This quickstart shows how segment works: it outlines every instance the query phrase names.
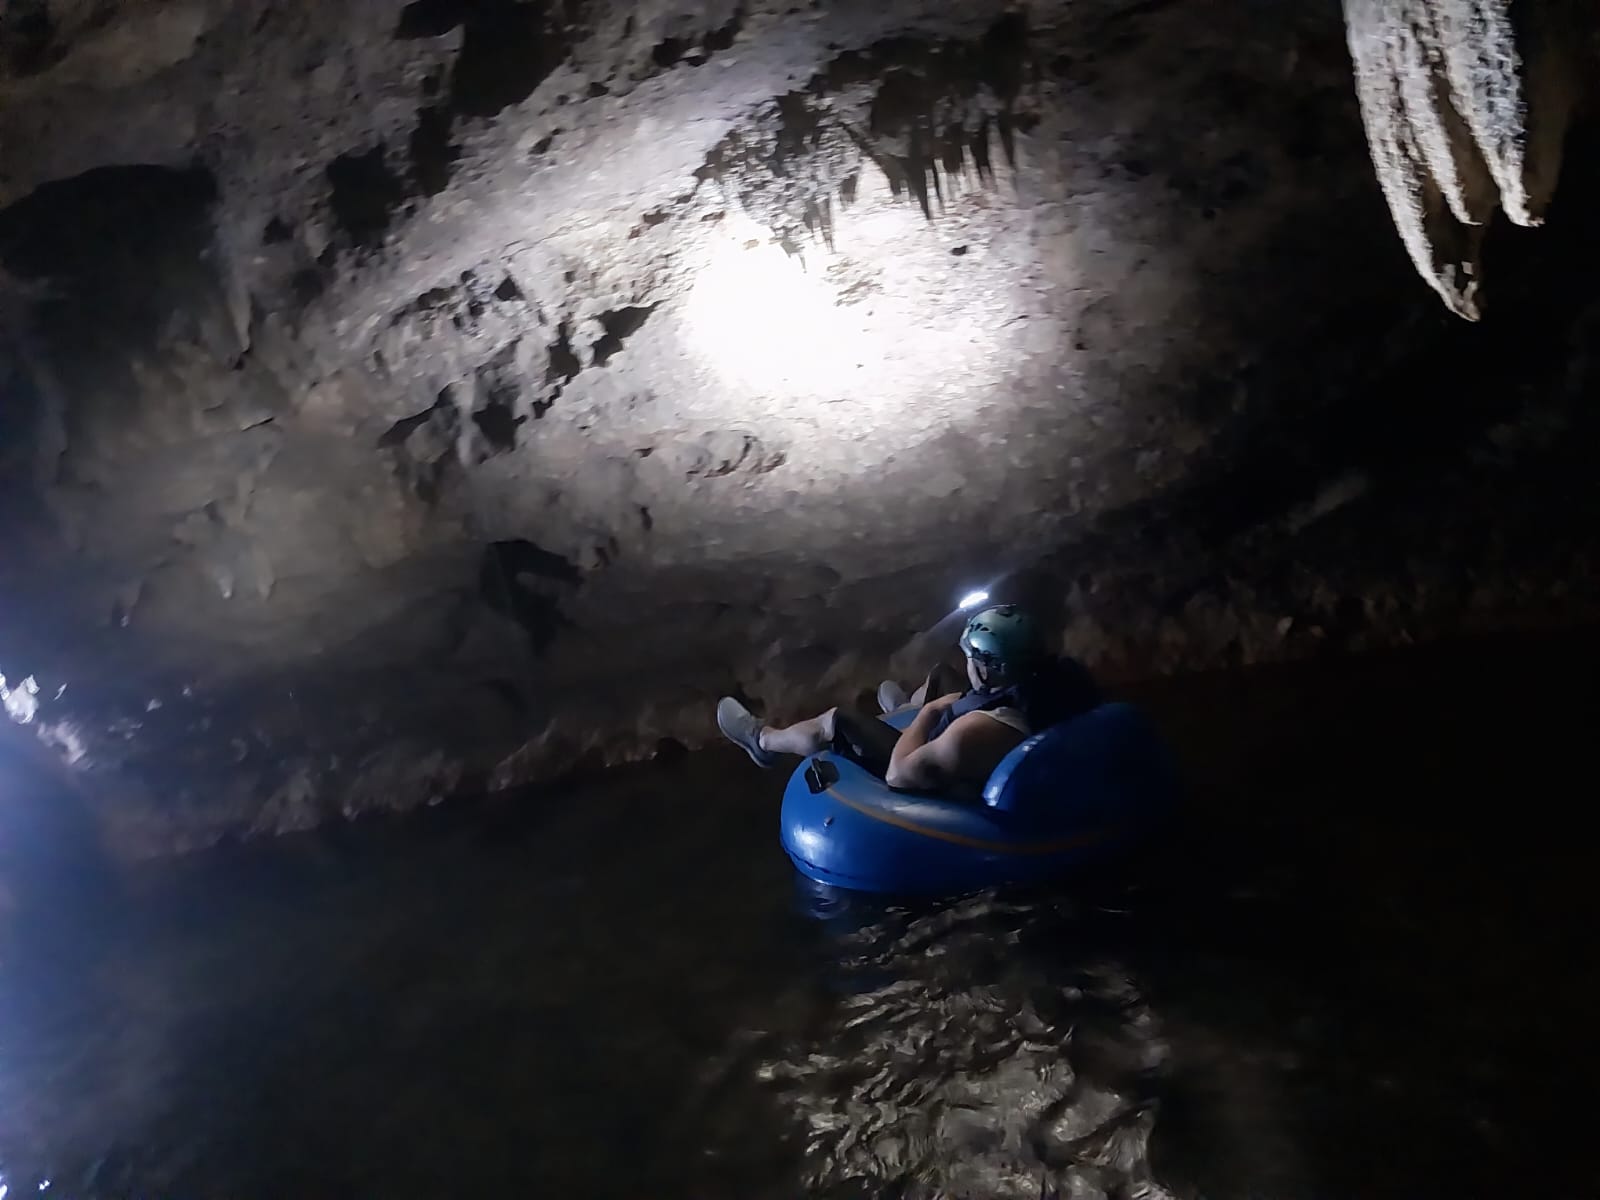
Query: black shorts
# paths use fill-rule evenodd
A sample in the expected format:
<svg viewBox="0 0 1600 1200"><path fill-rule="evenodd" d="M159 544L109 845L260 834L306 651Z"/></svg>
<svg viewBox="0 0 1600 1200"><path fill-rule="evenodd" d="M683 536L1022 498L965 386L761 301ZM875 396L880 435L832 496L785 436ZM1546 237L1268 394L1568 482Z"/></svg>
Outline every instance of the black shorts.
<svg viewBox="0 0 1600 1200"><path fill-rule="evenodd" d="M880 716L861 707L840 705L836 710L835 735L830 747L834 752L853 761L879 778L885 777L893 749L901 733L887 724ZM936 664L922 684L925 698L931 699L963 689L966 685L965 677L947 664Z"/></svg>
<svg viewBox="0 0 1600 1200"><path fill-rule="evenodd" d="M834 738L830 748L836 753L853 761L877 777L882 778L886 774L892 752L900 736L899 732L877 716L862 708L841 706L836 709Z"/></svg>

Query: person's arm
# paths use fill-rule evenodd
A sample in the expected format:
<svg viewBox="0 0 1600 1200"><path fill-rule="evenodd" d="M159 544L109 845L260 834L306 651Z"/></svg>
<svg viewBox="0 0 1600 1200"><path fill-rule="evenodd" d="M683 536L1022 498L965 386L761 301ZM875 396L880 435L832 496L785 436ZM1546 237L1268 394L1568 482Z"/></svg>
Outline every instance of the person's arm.
<svg viewBox="0 0 1600 1200"><path fill-rule="evenodd" d="M906 759L926 746L932 730L945 710L961 697L961 693L950 693L924 703L901 734L892 751L885 779L893 787L913 787L917 785L896 782L897 770Z"/></svg>
<svg viewBox="0 0 1600 1200"><path fill-rule="evenodd" d="M892 788L908 790L947 790L962 783L982 785L994 767L1024 738L1020 732L981 713L970 713L955 720L943 734L929 742L928 735L942 711L960 695L951 695L925 706L904 732L893 750L884 781Z"/></svg>

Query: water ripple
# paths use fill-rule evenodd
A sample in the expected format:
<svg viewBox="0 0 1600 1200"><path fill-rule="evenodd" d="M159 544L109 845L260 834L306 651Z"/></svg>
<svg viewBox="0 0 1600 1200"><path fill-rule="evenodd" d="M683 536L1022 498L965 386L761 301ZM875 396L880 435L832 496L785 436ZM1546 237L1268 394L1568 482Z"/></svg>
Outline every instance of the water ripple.
<svg viewBox="0 0 1600 1200"><path fill-rule="evenodd" d="M1156 1091L1168 1054L1158 1017L1125 967L1106 960L1063 966L1059 946L1073 931L1073 912L1064 904L1008 902L984 894L924 910L889 909L838 932L828 948L822 986L799 1028L748 1031L712 1073L752 1075L786 1119L799 1153L801 1184L821 1197L866 1194L918 1198L1163 1195L1151 1178L1146 1148L1157 1110ZM752 1132L736 1119L718 1123L725 1144Z"/></svg>

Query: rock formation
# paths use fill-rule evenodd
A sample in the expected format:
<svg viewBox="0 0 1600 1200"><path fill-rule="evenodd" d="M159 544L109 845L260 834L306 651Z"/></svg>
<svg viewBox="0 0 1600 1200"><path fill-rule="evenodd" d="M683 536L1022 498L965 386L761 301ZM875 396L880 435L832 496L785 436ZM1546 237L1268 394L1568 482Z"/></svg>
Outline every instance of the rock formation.
<svg viewBox="0 0 1600 1200"><path fill-rule="evenodd" d="M1479 316L1483 230L1497 210L1521 227L1541 224L1559 173L1563 140L1578 88L1579 64L1594 22L1584 21L1562 0L1344 0L1348 34L1363 118L1378 178L1412 262L1452 311L1473 320Z"/></svg>
<svg viewBox="0 0 1600 1200"><path fill-rule="evenodd" d="M710 698L733 688L782 713L851 691L917 661L924 632L966 587L997 581L1036 596L1066 644L1112 676L1234 664L1594 612L1593 330L1581 209L1597 195L1592 129L1577 123L1548 225L1533 241L1483 239L1504 312L1474 328L1446 319L1411 277L1382 202L1388 196L1413 257L1460 312L1472 306L1481 224L1496 203L1519 222L1546 211L1562 109L1528 80L1533 53L1501 4L1348 5L1361 105L1337 8L1243 0L1006 3L530 0L362 0L314 6L276 0L12 0L0 25L0 673L34 681L28 723L76 773L100 828L119 854L160 854L548 777L577 763L635 759L710 736Z"/></svg>

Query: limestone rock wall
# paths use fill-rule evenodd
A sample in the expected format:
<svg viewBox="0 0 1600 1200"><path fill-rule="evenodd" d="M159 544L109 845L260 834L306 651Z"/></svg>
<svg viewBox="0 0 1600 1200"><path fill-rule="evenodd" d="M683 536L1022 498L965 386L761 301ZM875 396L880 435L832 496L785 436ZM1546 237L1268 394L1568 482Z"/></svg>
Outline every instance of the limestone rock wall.
<svg viewBox="0 0 1600 1200"><path fill-rule="evenodd" d="M1595 610L1594 323L1582 214L1597 196L1592 127L1578 120L1546 229L1528 239L1493 229L1480 250L1503 301L1477 327L1450 320L1415 283L1373 174L1344 24L1336 7L1224 0L1179 4L627 4L590 0L367 0L315 7L268 0L80 5L32 0L0 21L0 674L38 687L29 726L73 772L95 820L119 855L164 854L547 777L579 763L635 759L711 737L710 700L730 689L785 715L923 666L954 595L983 582L1034 597L1069 646L1115 678L1387 644L1464 629L1587 618ZM1483 159L1501 204L1518 178L1531 216L1549 192L1533 134ZM1489 185L1465 173L1455 191L1480 207Z"/></svg>

